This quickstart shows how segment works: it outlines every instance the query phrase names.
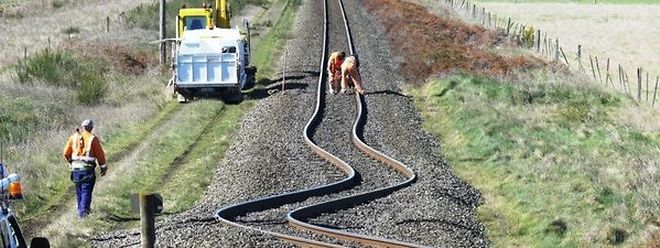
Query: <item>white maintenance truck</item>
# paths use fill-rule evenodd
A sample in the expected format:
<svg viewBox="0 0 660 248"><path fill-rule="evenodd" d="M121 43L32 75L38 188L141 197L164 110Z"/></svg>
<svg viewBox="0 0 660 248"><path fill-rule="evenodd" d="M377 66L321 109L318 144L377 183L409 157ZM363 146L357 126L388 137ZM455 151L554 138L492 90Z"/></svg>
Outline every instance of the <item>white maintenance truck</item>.
<svg viewBox="0 0 660 248"><path fill-rule="evenodd" d="M182 8L177 17L177 41L173 47L173 87L179 102L189 101L199 96L217 96L232 102L240 102L243 98L241 90L253 86L256 69L250 65L250 53L249 24L244 20L244 29L234 28L229 28L229 15L226 1L217 0L215 8L210 5L205 5L201 8Z"/></svg>

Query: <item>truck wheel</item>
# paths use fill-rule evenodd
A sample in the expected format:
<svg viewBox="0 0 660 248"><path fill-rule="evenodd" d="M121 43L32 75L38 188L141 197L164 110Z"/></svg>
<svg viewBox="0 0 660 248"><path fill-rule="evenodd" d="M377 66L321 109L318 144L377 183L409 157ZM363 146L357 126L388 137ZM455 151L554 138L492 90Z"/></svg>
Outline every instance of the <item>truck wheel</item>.
<svg viewBox="0 0 660 248"><path fill-rule="evenodd" d="M247 68L246 66L247 81L243 88L245 91L245 89L249 89L254 87L256 83L256 76L257 68L253 66L248 66Z"/></svg>

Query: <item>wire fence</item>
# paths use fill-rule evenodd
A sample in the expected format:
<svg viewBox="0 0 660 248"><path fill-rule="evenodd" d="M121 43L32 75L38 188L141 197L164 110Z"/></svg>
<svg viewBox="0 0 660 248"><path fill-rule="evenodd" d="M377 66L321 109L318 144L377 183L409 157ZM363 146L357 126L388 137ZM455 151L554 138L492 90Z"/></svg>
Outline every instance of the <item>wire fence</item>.
<svg viewBox="0 0 660 248"><path fill-rule="evenodd" d="M444 0L441 1L457 13L486 28L499 30L505 32L507 36L512 38L520 47L527 48L550 60L563 64L572 71L577 71L593 79L594 82L627 95L638 103L650 103L653 108L655 105L660 77L655 75L655 83L652 75L640 68L636 68L636 78L630 79L628 72L621 63L614 64L609 57L604 61L595 55L584 56L582 46L578 45L575 56L571 52L568 57L558 38L554 38L547 33L533 27L516 21L509 17L500 16L466 0Z"/></svg>

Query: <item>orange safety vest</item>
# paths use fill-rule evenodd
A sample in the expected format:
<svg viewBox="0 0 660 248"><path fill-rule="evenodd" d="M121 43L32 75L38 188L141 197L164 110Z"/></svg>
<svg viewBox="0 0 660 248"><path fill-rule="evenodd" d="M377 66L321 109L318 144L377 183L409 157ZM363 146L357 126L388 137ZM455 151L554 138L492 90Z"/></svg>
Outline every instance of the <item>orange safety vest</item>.
<svg viewBox="0 0 660 248"><path fill-rule="evenodd" d="M329 58L329 62L328 67L331 73L333 73L333 74L340 70L341 64L343 63L343 59L340 59L339 56L340 52L332 52Z"/></svg>
<svg viewBox="0 0 660 248"><path fill-rule="evenodd" d="M106 165L105 155L103 150L97 137L91 133L87 131L83 131L79 133L77 132L70 136L65 147L63 152L64 158L68 161L75 162L73 161L81 162L88 164L95 164L96 161L101 165Z"/></svg>

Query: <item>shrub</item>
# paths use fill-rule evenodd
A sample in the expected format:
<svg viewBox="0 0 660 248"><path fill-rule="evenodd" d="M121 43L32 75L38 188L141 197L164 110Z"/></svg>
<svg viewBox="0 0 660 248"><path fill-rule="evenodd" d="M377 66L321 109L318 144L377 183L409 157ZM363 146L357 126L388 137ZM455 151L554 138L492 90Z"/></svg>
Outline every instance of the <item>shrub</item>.
<svg viewBox="0 0 660 248"><path fill-rule="evenodd" d="M19 82L31 84L35 81L42 81L49 85L62 86L72 86L67 75L71 75L77 68L75 59L70 54L61 52L53 51L49 49L45 49L34 56L20 62L19 63L16 68L16 74Z"/></svg>
<svg viewBox="0 0 660 248"><path fill-rule="evenodd" d="M105 80L101 74L91 73L93 72L88 72L80 76L80 84L77 88L76 96L76 100L81 103L88 105L98 104L106 95L108 90L108 86Z"/></svg>
<svg viewBox="0 0 660 248"><path fill-rule="evenodd" d="M68 35L80 33L80 28L71 26L67 28L62 31L64 34Z"/></svg>
<svg viewBox="0 0 660 248"><path fill-rule="evenodd" d="M97 104L105 97L108 87L104 77L106 66L102 63L83 58L78 58L66 52L52 51L49 49L45 49L33 56L18 63L15 70L17 80L21 83L32 85L35 82L42 82L48 85L60 87L66 87L76 90L76 100L81 103L86 104Z"/></svg>

